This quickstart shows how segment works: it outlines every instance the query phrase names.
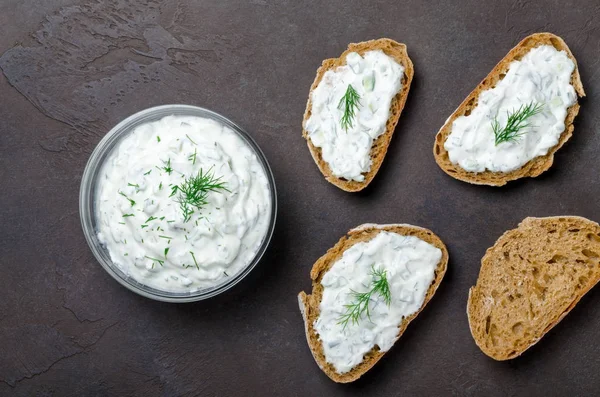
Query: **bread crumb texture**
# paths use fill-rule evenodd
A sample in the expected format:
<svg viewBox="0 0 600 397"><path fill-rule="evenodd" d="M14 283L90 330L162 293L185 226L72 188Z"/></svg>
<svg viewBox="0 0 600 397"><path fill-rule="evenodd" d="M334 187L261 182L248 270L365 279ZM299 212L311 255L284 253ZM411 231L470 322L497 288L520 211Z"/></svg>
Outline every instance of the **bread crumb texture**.
<svg viewBox="0 0 600 397"><path fill-rule="evenodd" d="M600 279L600 228L598 224L583 217L527 218L515 229L506 232L485 254L477 283L469 292L467 311L471 332L477 344L485 354L497 360L507 360L518 356L538 341L568 313L577 303Z"/></svg>

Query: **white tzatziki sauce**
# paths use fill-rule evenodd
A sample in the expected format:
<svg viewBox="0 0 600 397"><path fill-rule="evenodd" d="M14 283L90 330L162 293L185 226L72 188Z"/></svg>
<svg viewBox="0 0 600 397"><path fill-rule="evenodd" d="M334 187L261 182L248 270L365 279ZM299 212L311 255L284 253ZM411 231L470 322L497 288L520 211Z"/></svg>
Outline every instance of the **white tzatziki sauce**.
<svg viewBox="0 0 600 397"><path fill-rule="evenodd" d="M113 263L125 273L146 286L170 292L191 292L217 285L242 270L254 257L267 233L272 209L270 188L265 171L254 150L230 128L214 120L191 116L168 116L159 120L140 125L118 143L104 163L99 175L96 200L97 231L100 242L107 248ZM175 186L182 186L186 181L198 176L201 171L203 176L210 175L226 188L208 192L201 208L189 206L187 220L180 202L182 194Z"/></svg>
<svg viewBox="0 0 600 397"><path fill-rule="evenodd" d="M333 365L338 373L342 374L348 372L362 361L365 354L377 345L380 351L388 351L398 338L398 328L404 318L418 311L435 276L435 270L442 257L442 250L414 236L405 236L381 230L371 241L357 243L345 251L340 259L334 263L321 280L323 290L319 316L313 325L321 340L326 360ZM349 322L345 327L339 320L347 311L347 306L355 302L354 292L361 293L368 291L373 281L372 268L381 271L385 271L389 285L391 301L389 307L381 295L373 294L369 303L370 320L364 313L357 323Z"/></svg>
<svg viewBox="0 0 600 397"><path fill-rule="evenodd" d="M574 88L570 83L571 75L576 65L564 51L559 51L548 45L542 45L531 50L520 60L516 60L511 63L505 77L494 87L482 92L479 96L477 105L469 115L459 117L453 122L451 132L444 144L451 162L470 172L482 172L486 170L494 172L510 172L520 168L535 157L546 155L550 149L557 144L565 128L567 109L575 103L577 98ZM501 127L507 126L508 116L524 106L533 103L542 106L541 112L527 119L528 126L519 131L520 135L517 139L503 142L496 145L492 122L496 116Z"/></svg>
<svg viewBox="0 0 600 397"><path fill-rule="evenodd" d="M374 140L385 132L392 99L401 90L404 68L380 49L361 54L353 52L346 55L346 65L325 72L319 84L311 93L312 108L310 117L306 121L304 126L313 145L321 149L323 158L335 176L349 180L364 181L364 174L370 170L372 162L370 152ZM344 114L344 106L340 106L340 101L344 96L350 84L360 97L351 126L345 129L341 121Z"/></svg>

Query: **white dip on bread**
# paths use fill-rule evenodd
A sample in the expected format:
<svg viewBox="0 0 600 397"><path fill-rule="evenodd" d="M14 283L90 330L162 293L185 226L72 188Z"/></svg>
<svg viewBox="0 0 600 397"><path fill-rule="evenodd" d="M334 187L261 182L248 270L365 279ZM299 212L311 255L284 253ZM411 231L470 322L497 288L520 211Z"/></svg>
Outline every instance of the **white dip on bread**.
<svg viewBox="0 0 600 397"><path fill-rule="evenodd" d="M366 178L362 175L371 169L371 148L374 140L386 131L386 124L389 118L392 99L401 90L404 68L381 50L373 50L360 54L353 52L346 55L346 65L325 72L319 84L311 93L311 114L304 126L313 145L321 149L322 157L329 167L333 175L339 178L361 182ZM350 85L358 96L352 109L353 117L344 119L346 106L343 99L348 91Z"/></svg>
<svg viewBox="0 0 600 397"><path fill-rule="evenodd" d="M168 116L159 120L140 125L115 146L100 171L96 200L97 233L100 241L107 249L113 263L125 273L142 284L164 291L177 292L192 292L217 285L241 271L254 257L267 234L272 209L271 194L266 173L254 150L234 131L214 120L191 116Z"/></svg>
<svg viewBox="0 0 600 397"><path fill-rule="evenodd" d="M522 59L511 62L505 77L493 88L483 91L479 95L476 106L469 115L459 117L453 122L451 132L444 144L451 162L470 172L482 172L486 170L494 172L510 172L518 169L536 157L546 155L553 146L557 145L565 127L565 120L568 108L576 103L577 98L574 87L569 83L576 64L567 56L566 51L559 51L548 45L543 45L530 50ZM517 113L529 105L539 106L539 112L524 120L513 139L507 140L497 143L493 125L495 118L500 129L509 125L509 115Z"/></svg>
<svg viewBox="0 0 600 397"><path fill-rule="evenodd" d="M342 374L347 372L363 361L364 355L376 346L382 351L388 351L398 338L399 326L405 318L417 312L422 306L429 288L435 277L435 271L442 257L442 250L414 236L405 236L381 230L372 240L356 243L345 251L340 259L336 261L322 278L323 294L319 307L320 313L313 326L321 341L326 360L333 365L338 373ZM370 295L368 302L368 313L364 310L359 318L345 322L351 306L356 307L358 300L357 294L364 294L373 289L377 278L373 273L384 273L389 287L389 302L382 294L375 292Z"/></svg>

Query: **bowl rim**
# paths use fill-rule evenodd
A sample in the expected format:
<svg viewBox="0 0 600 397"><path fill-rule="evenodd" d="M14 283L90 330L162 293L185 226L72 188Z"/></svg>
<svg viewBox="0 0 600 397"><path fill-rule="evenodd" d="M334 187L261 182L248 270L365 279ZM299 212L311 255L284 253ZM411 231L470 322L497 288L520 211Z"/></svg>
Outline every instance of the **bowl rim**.
<svg viewBox="0 0 600 397"><path fill-rule="evenodd" d="M81 224L86 241L96 259L104 269L118 282L129 290L147 298L159 301L183 303L204 300L222 293L236 285L254 269L268 248L274 232L278 209L276 185L272 170L264 153L251 135L236 123L222 115L206 108L191 105L179 104L167 104L144 109L129 116L117 124L101 139L92 152L83 171L80 187L79 198L79 210ZM230 128L247 143L256 154L259 161L262 165L269 184L271 200L271 210L268 228L262 242L253 259L234 276L221 283L211 287L191 292L181 293L161 290L144 285L126 274L113 264L107 249L100 244L95 227L95 197L97 186L97 177L106 159L118 143L139 125L157 120L170 115L203 117L212 119Z"/></svg>

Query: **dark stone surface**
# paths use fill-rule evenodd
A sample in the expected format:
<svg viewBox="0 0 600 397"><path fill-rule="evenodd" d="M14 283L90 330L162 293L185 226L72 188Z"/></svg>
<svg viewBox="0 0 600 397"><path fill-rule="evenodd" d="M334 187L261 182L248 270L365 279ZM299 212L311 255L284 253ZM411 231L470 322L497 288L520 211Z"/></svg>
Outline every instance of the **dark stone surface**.
<svg viewBox="0 0 600 397"><path fill-rule="evenodd" d="M480 258L499 236L527 216L574 214L599 220L600 196L598 165L600 9L596 1L387 1L177 1L4 0L0 5L0 155L0 262L0 395L180 395L184 396L337 395L594 395L600 388L600 288L589 293L568 317L522 357L510 362L495 362L483 355L470 337L465 310L468 288L476 282ZM234 119L254 136L271 162L278 186L280 209L274 240L264 260L244 281L223 295L204 302L180 305L153 302L125 290L101 269L85 243L78 218L78 189L83 168L96 143L116 122L143 108L164 103L184 103L208 107ZM450 253L449 271L437 295L393 349L371 372L352 385L334 385L316 366L306 344L295 294L310 287L309 268L345 231L363 222L406 222L431 228L447 243ZM475 187L449 178L436 166L431 151L434 135L447 117L505 53L524 36L537 30L561 34L577 57L588 98L584 99L572 140L556 155L555 166L538 179L514 182L503 188ZM339 55L349 43L384 36L406 43L415 67L415 80L396 134L380 173L365 193L345 194L322 179L301 137L301 122L309 86L322 59Z"/></svg>

